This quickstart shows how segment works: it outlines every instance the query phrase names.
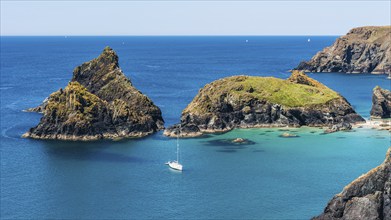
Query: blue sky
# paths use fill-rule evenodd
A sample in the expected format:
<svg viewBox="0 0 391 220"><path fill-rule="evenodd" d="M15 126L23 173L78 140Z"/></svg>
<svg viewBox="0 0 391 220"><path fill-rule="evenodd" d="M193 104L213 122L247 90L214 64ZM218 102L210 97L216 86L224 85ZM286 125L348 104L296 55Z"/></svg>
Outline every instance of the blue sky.
<svg viewBox="0 0 391 220"><path fill-rule="evenodd" d="M390 25L390 1L220 1L116 1L8 1L1 0L1 35L96 35L100 36L115 35L340 35L344 34L353 27L372 25Z"/></svg>

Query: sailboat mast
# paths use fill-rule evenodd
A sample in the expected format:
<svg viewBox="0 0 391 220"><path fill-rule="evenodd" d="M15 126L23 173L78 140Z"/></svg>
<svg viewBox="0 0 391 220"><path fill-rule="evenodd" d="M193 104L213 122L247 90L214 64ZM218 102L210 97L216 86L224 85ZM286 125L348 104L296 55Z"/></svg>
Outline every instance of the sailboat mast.
<svg viewBox="0 0 391 220"><path fill-rule="evenodd" d="M179 162L179 137L181 126L179 126L179 130L177 136L177 162Z"/></svg>

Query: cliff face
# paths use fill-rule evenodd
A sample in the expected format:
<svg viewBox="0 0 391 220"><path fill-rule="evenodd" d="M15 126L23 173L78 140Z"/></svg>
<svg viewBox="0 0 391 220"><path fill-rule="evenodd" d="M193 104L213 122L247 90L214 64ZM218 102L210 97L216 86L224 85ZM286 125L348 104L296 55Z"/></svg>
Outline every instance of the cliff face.
<svg viewBox="0 0 391 220"><path fill-rule="evenodd" d="M324 211L324 213L317 217L313 218L315 220L336 220L340 219L347 220L391 220L391 149L390 147L387 153L385 161L379 166L358 178L345 187L342 192L334 196L332 200L328 204Z"/></svg>
<svg viewBox="0 0 391 220"><path fill-rule="evenodd" d="M324 49L316 54L309 62L302 62L294 69L309 72L335 72L358 73L389 73L391 70L391 26L383 26L379 27L361 27L350 30L348 34L337 39L333 45Z"/></svg>
<svg viewBox="0 0 391 220"><path fill-rule="evenodd" d="M372 108L370 113L372 118L391 118L391 94L390 90L380 88L379 86L376 86L373 91L372 104Z"/></svg>
<svg viewBox="0 0 391 220"><path fill-rule="evenodd" d="M147 135L164 128L160 109L146 96L132 86L131 82L122 72L118 64L118 57L114 51L110 48L106 47L100 56L75 68L72 80L64 90L60 90L50 95L46 102L36 108L29 109L32 111L40 111L44 114L39 124L23 135L26 137L45 139L90 140L105 138L139 137Z"/></svg>
<svg viewBox="0 0 391 220"><path fill-rule="evenodd" d="M286 80L269 77L236 76L224 78L211 83L202 88L193 100L182 113L181 120L182 136L198 136L203 133L228 131L234 128L267 127L296 126L329 126L343 122L348 123L362 122L364 119L356 113L347 101L341 96L317 81L310 78L302 72L294 71L291 76ZM168 136L175 136L175 132L179 126L175 125L165 130L164 134Z"/></svg>

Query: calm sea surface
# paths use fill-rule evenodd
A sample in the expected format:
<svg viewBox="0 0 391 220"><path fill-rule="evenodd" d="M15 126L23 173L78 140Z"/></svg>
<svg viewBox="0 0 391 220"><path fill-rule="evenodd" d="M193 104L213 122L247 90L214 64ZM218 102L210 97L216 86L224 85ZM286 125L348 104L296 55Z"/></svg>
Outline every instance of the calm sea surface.
<svg viewBox="0 0 391 220"><path fill-rule="evenodd" d="M44 218L57 219L111 219L115 218L154 219L176 218L181 219L307 219L320 213L331 197L342 190L347 183L381 163L390 144L390 134L365 128L324 135L320 129L312 128L290 129L292 133L299 134L298 138L281 138L282 129L241 129L218 135L211 135L200 138L180 140L182 161L184 166L183 173L171 171L163 163L175 157L175 140L164 137L161 132L142 139L117 141L81 142L45 141L19 138L23 133L38 123L41 115L21 111L36 106L51 93L66 86L72 75L73 68L98 56L105 46L111 46L119 55L121 68L136 87L151 98L161 109L167 126L178 122L181 111L205 84L222 77L243 74L287 78L291 74L287 71L294 67L302 60L308 59L318 51L332 43L337 37L311 37L311 43L307 42L308 37L271 37L1 37L1 213L1 218L8 219ZM383 75L330 73L309 75L345 96L362 116L368 117L371 106L371 93L374 86L379 85L390 90L390 81ZM230 144L229 140L238 137L251 140L250 144L238 145Z"/></svg>

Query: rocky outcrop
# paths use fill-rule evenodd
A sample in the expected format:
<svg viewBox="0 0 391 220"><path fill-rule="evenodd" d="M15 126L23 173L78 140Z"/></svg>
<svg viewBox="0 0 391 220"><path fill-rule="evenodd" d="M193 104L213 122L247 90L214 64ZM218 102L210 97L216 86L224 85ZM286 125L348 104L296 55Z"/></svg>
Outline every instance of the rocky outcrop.
<svg viewBox="0 0 391 220"><path fill-rule="evenodd" d="M391 72L391 26L372 26L368 27L361 27L350 30L348 34L337 39L333 45L319 52L309 61L300 63L295 69L310 72L335 72L358 73L387 73Z"/></svg>
<svg viewBox="0 0 391 220"><path fill-rule="evenodd" d="M293 71L292 75L286 80L269 77L236 76L224 78L211 83L202 88L193 100L182 113L180 125L182 126L181 136L198 136L204 133L209 133L224 132L236 128L269 127L281 127L290 126L294 127L303 126L313 126L317 127L330 126L340 123L351 123L364 122L365 120L355 112L347 100L334 91L308 76L302 72L297 71ZM175 136L179 127L177 124L165 130L164 134L168 136Z"/></svg>
<svg viewBox="0 0 391 220"><path fill-rule="evenodd" d="M377 86L373 89L372 104L372 108L370 113L371 117L376 118L391 118L391 94L390 90L379 88L381 87Z"/></svg>
<svg viewBox="0 0 391 220"><path fill-rule="evenodd" d="M43 113L46 106L48 102L48 98L46 98L39 106L31 108L28 108L27 110L23 110L27 112L32 112Z"/></svg>
<svg viewBox="0 0 391 220"><path fill-rule="evenodd" d="M119 67L117 54L110 48L106 47L100 56L75 68L71 82L65 88L51 94L43 104L30 110L38 111L44 114L39 124L23 135L25 137L44 139L85 140L93 140L105 138L112 139L130 137L141 137L147 135L164 128L160 109L146 96L136 89L128 78L124 75Z"/></svg>
<svg viewBox="0 0 391 220"><path fill-rule="evenodd" d="M324 211L320 216L313 218L315 220L391 220L391 149L390 147L387 153L385 161L379 166L373 169L352 182L344 188L342 192L334 196L332 200L328 204Z"/></svg>
<svg viewBox="0 0 391 220"><path fill-rule="evenodd" d="M352 129L352 125L350 123L342 122L341 123L335 124L329 127L329 129L326 129L324 133L331 133L341 131L348 131Z"/></svg>

